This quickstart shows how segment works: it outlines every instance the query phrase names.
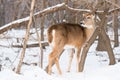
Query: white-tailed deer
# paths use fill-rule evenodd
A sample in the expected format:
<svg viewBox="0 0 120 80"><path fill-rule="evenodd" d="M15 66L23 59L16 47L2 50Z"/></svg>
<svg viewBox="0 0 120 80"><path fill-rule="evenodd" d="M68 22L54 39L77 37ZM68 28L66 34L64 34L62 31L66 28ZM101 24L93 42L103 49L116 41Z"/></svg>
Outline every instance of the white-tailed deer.
<svg viewBox="0 0 120 80"><path fill-rule="evenodd" d="M94 26L94 15L90 14L86 13L88 14L84 14L83 17L84 17L82 22L79 26L79 24L63 23L58 24L50 26L48 29L48 41L49 43L52 47L53 48L51 53L49 55L48 71L48 74L51 74L52 70L52 63L55 62L57 69L60 75L61 74L62 74L59 64L58 58L59 56L66 46L69 47L69 46L76 49L77 57L77 66L79 63L79 61L81 48L84 44L90 37L94 31L95 27ZM79 68L77 68L78 70L79 72Z"/></svg>

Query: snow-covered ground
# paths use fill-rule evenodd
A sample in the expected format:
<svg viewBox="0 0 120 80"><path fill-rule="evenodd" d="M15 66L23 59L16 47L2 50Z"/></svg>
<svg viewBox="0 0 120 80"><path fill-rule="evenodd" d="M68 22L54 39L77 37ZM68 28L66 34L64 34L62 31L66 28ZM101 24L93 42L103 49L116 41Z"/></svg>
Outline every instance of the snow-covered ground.
<svg viewBox="0 0 120 80"><path fill-rule="evenodd" d="M8 32L8 33L0 35L0 45L4 45L4 47L2 46L0 46L0 64L2 64L2 69L0 73L0 80L120 80L120 74L119 76L120 70L120 64L118 61L119 58L120 60L120 47L115 48L113 49L117 63L114 65L108 65L109 63L107 52L101 52L95 51L96 45L97 47L97 42L94 43L91 47L88 53L88 54L85 65L84 71L79 73L77 72L76 71L76 59L75 55L72 64L71 72L68 73L67 70L68 63L69 59L69 55L70 51L69 49L65 51L62 55L60 59L60 65L63 74L60 76L57 71L56 66L52 66L54 67L52 68L54 73L52 75L48 75L44 70L46 66L48 63L48 54L50 53L51 49L50 47L46 47L46 48L44 51L43 69L39 68L38 66L30 65L29 66L24 64L23 64L21 72L21 74L17 74L13 71L11 70L15 67L17 67L19 59L20 54L22 50L22 49L10 47L11 44L12 45L13 43L17 43L16 37L19 38L21 44L23 41L22 37L23 39L25 32L26 31L20 30L12 30ZM24 62L29 63L27 64L38 63L39 61L39 51L40 51L39 47L35 47L37 48L28 48L26 51ZM33 34L30 36L29 43L36 42L36 34ZM109 32L111 40L112 38L113 40L113 33ZM10 46L9 47L5 47L8 46ZM8 38L5 38L6 37Z"/></svg>

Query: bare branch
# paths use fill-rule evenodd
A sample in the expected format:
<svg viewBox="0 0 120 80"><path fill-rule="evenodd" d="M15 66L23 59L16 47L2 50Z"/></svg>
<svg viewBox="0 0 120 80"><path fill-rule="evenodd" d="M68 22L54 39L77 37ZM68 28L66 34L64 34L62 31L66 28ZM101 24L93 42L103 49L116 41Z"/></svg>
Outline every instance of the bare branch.
<svg viewBox="0 0 120 80"><path fill-rule="evenodd" d="M47 14L61 10L63 10L67 9L71 11L78 12L90 12L90 10L80 9L76 9L69 7L66 5L64 4L66 3L61 3L63 4L59 4L45 9L34 14L34 16L35 18L40 17ZM28 17L16 20L5 25L1 27L0 28L0 34L1 34L6 31L8 31L8 30L16 27L22 25L28 24L28 22L30 18L29 15Z"/></svg>
<svg viewBox="0 0 120 80"><path fill-rule="evenodd" d="M120 6L108 0L104 0L107 2L118 8L120 8Z"/></svg>
<svg viewBox="0 0 120 80"><path fill-rule="evenodd" d="M39 43L33 43L31 44L27 44L26 47L27 48L35 47L39 47ZM23 48L23 45L21 44L14 44L10 46L12 47L19 48ZM41 45L44 47L49 45L48 42L41 42ZM0 45L1 46L7 47L8 46Z"/></svg>
<svg viewBox="0 0 120 80"><path fill-rule="evenodd" d="M29 24L28 22L26 33L24 42L23 49L21 53L20 59L19 63L17 67L16 73L20 73L20 72L22 65L23 60L25 55L26 46L29 36L30 26L31 28L32 22L33 14L35 2L35 0L32 0L31 5L30 15Z"/></svg>
<svg viewBox="0 0 120 80"><path fill-rule="evenodd" d="M115 8L117 9L112 9L108 11L109 14L114 13L116 11L120 11L120 8Z"/></svg>
<svg viewBox="0 0 120 80"><path fill-rule="evenodd" d="M66 3L62 3L57 5L56 5L45 9L34 14L34 16L35 18L43 16L48 14L51 13L61 10L68 10L72 12L93 12L91 10L85 9L78 9L72 8L65 4ZM5 25L1 27L0 28L0 34L2 34L4 32L9 30L10 29L23 25L28 24L28 22L30 18L29 15L28 17L16 20ZM119 7L113 10L110 10L108 13L110 14L114 12L115 11L119 11L120 10L120 6L119 6L116 4L109 2L111 1L105 0L108 2L116 6L117 7ZM105 11L96 11L96 13L102 13Z"/></svg>

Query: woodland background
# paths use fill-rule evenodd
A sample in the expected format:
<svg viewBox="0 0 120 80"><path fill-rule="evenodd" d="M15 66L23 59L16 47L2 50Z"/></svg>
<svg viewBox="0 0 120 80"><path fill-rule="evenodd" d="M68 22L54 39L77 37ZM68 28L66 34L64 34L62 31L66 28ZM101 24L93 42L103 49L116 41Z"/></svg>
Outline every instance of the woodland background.
<svg viewBox="0 0 120 80"><path fill-rule="evenodd" d="M113 54L113 49L117 48L115 47L119 48L120 41L119 39L120 33L119 35L120 21L120 5L119 7L120 1L118 0L35 0L35 6L33 12L34 14L41 11L41 12L45 10L46 9L50 9L52 6L57 7L56 5L64 3L70 7L71 11L69 9L63 10L61 9L63 8L57 8L57 10L53 9L50 13L47 10L45 11L49 13L43 13L39 16L34 17L30 26L31 26L30 31L28 29L29 34L28 32L28 43L27 42L25 43L25 38L27 37L23 36L23 32L21 33L22 37L18 36L19 37L7 35L13 32L11 31L16 32L12 34L17 34L18 32L22 30L27 32L28 26L28 22L25 22L19 25L18 24L12 25L12 28L8 28L4 30L3 31L4 26L17 20L19 21L19 19L23 19L29 16L31 11L31 6L32 0L0 0L0 37L1 41L3 41L7 40L6 42L2 42L0 45L4 50L4 48L8 48L12 50L14 48L18 48L15 53L19 54L17 55L22 55L21 50L22 48L24 52L25 51L24 46L24 42L26 46L28 50L35 47L39 48L40 46L40 51L36 52L41 54L37 55L33 55L34 57L39 56L40 61L32 63L26 62L22 60L22 64L28 65L28 66L32 64L37 65L39 65L42 69L43 65L43 57L44 53L47 43L46 31L49 26L54 24L64 22L64 21L68 23L77 23L79 24L82 19L82 14L88 12L93 12L99 16L102 21L101 21L97 23L96 21L96 25L100 26L103 31L107 32L103 34L106 35L106 33L109 37L110 38L106 38L105 37L106 41L102 38L105 36L101 36L98 28L98 33L96 33L100 36L94 40L91 41L89 46L91 46L93 42L94 41L98 41L97 48L94 50L99 51L108 51L108 53ZM113 57L109 57L110 59L114 57L115 58L115 61L119 62L120 61L120 57L117 58L113 56ZM13 65L12 68L13 71L15 71L17 67L16 66L18 65ZM9 60L9 64L11 60L9 56L7 57L5 56L5 60ZM1 62L4 60L4 59L0 58ZM5 65L1 64L1 68L0 69ZM82 9L82 11L76 10L78 9ZM110 63L114 65L114 61ZM1 57L4 53L1 52ZM6 43L11 43L8 45L6 45ZM16 58L20 57L21 56L16 56ZM118 50L117 54L118 52L119 54L119 49ZM32 44L28 44L29 42ZM109 45L105 44L108 43ZM89 47L86 48L89 49ZM111 37L112 34L112 39ZM47 58L46 56L45 59ZM19 62L18 60L17 63ZM13 39L14 37L14 41ZM43 42L43 46L42 44Z"/></svg>

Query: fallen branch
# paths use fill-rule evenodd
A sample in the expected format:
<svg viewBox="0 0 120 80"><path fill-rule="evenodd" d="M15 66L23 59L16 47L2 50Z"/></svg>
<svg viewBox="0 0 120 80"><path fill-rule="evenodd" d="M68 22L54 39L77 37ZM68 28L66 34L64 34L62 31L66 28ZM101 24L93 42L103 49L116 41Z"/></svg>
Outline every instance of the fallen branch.
<svg viewBox="0 0 120 80"><path fill-rule="evenodd" d="M10 48L10 46L5 45L1 45L0 43L0 47Z"/></svg>
<svg viewBox="0 0 120 80"><path fill-rule="evenodd" d="M39 47L39 43L33 43L32 44L28 44L27 43L26 48L36 47ZM21 44L14 44L10 46L12 47L19 48L23 48L23 45ZM48 42L42 42L41 44L43 47L44 49L44 47L49 45Z"/></svg>
<svg viewBox="0 0 120 80"><path fill-rule="evenodd" d="M24 25L28 23L29 17L27 17L25 18L16 20L5 25L1 27L0 28L0 34L1 34L13 28L17 27L21 25Z"/></svg>

